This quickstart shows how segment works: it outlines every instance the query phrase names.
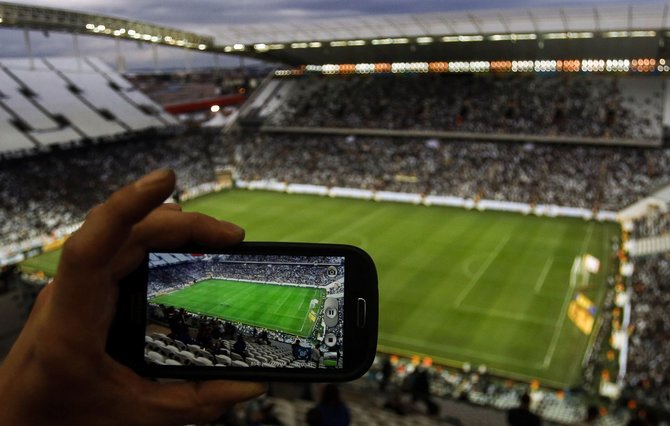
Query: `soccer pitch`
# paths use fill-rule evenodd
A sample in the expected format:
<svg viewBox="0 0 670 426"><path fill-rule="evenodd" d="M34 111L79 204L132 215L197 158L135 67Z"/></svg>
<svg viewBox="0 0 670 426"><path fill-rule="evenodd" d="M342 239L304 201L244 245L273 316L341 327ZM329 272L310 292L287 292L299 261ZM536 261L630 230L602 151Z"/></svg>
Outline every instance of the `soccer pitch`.
<svg viewBox="0 0 670 426"><path fill-rule="evenodd" d="M563 387L579 384L581 376L581 361L590 340L567 318L566 311L575 290L569 286L570 271L575 257L589 252L601 260L601 271L584 293L599 306L605 293L605 278L611 262L610 239L621 232L617 224L590 222L579 219L538 217L511 213L391 203L256 191L233 190L199 198L186 203L185 210L202 212L240 224L247 232L246 240L326 242L346 243L361 246L373 256L379 272L380 306L379 349L390 353L431 356L436 362L458 367L465 361L475 366L485 364L491 372L523 380L538 379L544 384ZM38 257L25 264L51 273L55 270L53 256L45 262Z"/></svg>
<svg viewBox="0 0 670 426"><path fill-rule="evenodd" d="M319 304L315 309L317 313L325 296L325 290L315 288L252 283L228 280L209 279L171 293L155 297L149 302L183 308L190 312L207 315L292 334L302 337L308 337L311 333L315 322L309 318L311 300L318 300Z"/></svg>

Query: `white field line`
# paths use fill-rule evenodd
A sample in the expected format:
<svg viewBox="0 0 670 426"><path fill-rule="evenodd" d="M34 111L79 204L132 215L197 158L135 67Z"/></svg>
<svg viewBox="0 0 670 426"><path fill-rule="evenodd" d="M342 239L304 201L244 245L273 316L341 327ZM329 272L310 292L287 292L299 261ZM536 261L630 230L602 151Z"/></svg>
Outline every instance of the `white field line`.
<svg viewBox="0 0 670 426"><path fill-rule="evenodd" d="M554 260L554 256L550 256L545 263L544 267L534 287L534 291L537 295L540 292L543 285L546 279L547 275L553 264Z"/></svg>
<svg viewBox="0 0 670 426"><path fill-rule="evenodd" d="M550 326L554 324L554 322L538 320L535 316L531 316L515 312L510 312L474 306L462 306L456 309L463 312L467 312L505 319L514 321L525 322L542 326Z"/></svg>
<svg viewBox="0 0 670 426"><path fill-rule="evenodd" d="M503 362L509 365L521 368L529 368L528 362L521 362L518 358L505 356L491 353L487 353L461 347L433 342L429 343L422 339L418 339L390 334L380 333L378 339L385 341L398 343L405 347L409 345L417 346L429 352L435 349L445 350L450 352L459 354L468 357L473 357L494 362Z"/></svg>
<svg viewBox="0 0 670 426"><path fill-rule="evenodd" d="M299 332L302 332L305 324L305 322L307 319L308 315L305 315L300 329ZM298 311L301 311L303 305L304 305L305 300L304 298L300 305L298 309ZM311 298L310 299L311 301Z"/></svg>
<svg viewBox="0 0 670 426"><path fill-rule="evenodd" d="M549 367L552 358L558 342L565 319L567 316L567 309L573 293L575 283L572 282L564 298L564 302L553 334L551 342L543 362L543 368L545 369ZM583 241L581 248L580 255L584 253L590 241L593 231L593 223L592 221Z"/></svg>
<svg viewBox="0 0 670 426"><path fill-rule="evenodd" d="M581 255L586 254L586 250L588 247L593 231L594 224L595 223L591 222L588 229L582 244L579 255Z"/></svg>
<svg viewBox="0 0 670 426"><path fill-rule="evenodd" d="M467 286L463 289L454 302L453 306L459 307L465 298L474 287L479 280L490 266L495 259L501 252L504 247L509 241L511 237L511 234L499 243L495 250L491 253L483 266L479 270L477 274L468 282Z"/></svg>

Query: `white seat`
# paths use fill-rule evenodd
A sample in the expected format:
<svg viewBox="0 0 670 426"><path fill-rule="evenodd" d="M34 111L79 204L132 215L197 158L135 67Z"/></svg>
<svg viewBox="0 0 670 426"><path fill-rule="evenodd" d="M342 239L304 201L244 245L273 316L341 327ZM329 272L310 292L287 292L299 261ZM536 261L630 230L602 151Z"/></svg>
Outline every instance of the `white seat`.
<svg viewBox="0 0 670 426"><path fill-rule="evenodd" d="M164 359L164 356L157 352L149 350L146 355L154 361L158 361L162 363L163 363Z"/></svg>
<svg viewBox="0 0 670 426"><path fill-rule="evenodd" d="M197 357L193 361L195 365L204 366L213 366L213 362L208 359L203 357Z"/></svg>
<svg viewBox="0 0 670 426"><path fill-rule="evenodd" d="M231 365L232 361L231 358L225 355L216 355L216 358L217 360L220 364Z"/></svg>
<svg viewBox="0 0 670 426"><path fill-rule="evenodd" d="M172 359L166 359L165 361L165 365L183 365L183 364L176 360Z"/></svg>
<svg viewBox="0 0 670 426"><path fill-rule="evenodd" d="M238 367L249 367L249 365L242 361L236 360L232 362L232 365Z"/></svg>

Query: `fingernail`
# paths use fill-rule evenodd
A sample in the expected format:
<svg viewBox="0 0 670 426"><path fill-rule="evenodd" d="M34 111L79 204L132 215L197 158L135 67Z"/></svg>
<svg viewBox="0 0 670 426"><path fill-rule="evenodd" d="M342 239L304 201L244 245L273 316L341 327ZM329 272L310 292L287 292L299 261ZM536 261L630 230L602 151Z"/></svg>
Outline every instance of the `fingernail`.
<svg viewBox="0 0 670 426"><path fill-rule="evenodd" d="M236 234L242 238L244 238L245 234L245 230L241 227L233 223L227 222L226 223L230 226L232 233Z"/></svg>
<svg viewBox="0 0 670 426"><path fill-rule="evenodd" d="M144 176L138 180L135 184L137 188L144 188L155 184L164 180L168 178L172 173L170 169L158 169Z"/></svg>

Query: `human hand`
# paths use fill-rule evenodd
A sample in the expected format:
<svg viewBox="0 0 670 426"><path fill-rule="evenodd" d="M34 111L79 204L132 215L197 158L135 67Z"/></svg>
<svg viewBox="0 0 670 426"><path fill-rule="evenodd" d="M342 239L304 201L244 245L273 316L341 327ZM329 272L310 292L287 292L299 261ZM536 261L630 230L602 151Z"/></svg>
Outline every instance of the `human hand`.
<svg viewBox="0 0 670 426"><path fill-rule="evenodd" d="M175 425L212 421L232 404L263 394L266 386L256 383L224 381L188 382L160 384L141 377L128 368L118 363L105 352L107 334L115 313L119 279L140 265L148 249L167 249L190 243L214 247L223 247L243 241L244 231L235 225L197 213L184 213L177 204L161 204L174 191L175 175L171 170L160 169L117 191L106 201L92 210L82 227L70 237L64 245L56 276L41 292L23 330L0 368L0 425Z"/></svg>

